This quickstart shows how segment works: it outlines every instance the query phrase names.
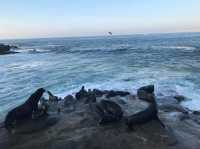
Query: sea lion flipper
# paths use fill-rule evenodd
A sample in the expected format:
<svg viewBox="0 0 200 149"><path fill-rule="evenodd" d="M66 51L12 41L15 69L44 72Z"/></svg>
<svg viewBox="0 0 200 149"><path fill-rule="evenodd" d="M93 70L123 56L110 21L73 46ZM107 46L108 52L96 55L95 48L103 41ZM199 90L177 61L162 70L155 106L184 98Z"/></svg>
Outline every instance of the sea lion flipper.
<svg viewBox="0 0 200 149"><path fill-rule="evenodd" d="M159 122L159 123L164 129L166 127L164 123L162 122L158 116L156 116L155 120Z"/></svg>

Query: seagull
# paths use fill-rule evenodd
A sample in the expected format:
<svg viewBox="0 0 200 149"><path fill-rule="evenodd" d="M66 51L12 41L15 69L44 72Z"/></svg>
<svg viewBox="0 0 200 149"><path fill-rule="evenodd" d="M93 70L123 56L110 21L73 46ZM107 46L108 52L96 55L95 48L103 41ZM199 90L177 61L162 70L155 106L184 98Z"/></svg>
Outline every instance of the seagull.
<svg viewBox="0 0 200 149"><path fill-rule="evenodd" d="M108 32L109 35L113 35L112 32Z"/></svg>

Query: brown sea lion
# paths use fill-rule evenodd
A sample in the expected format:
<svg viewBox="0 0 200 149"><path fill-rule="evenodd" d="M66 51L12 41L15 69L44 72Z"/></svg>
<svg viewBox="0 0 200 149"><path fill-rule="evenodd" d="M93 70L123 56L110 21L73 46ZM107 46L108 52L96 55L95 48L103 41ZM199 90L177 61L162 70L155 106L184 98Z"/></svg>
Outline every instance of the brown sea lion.
<svg viewBox="0 0 200 149"><path fill-rule="evenodd" d="M154 96L154 85L150 85L142 87L137 90L137 95L139 99L146 101L150 103L154 103L155 99L154 101L155 96L154 98L155 94Z"/></svg>
<svg viewBox="0 0 200 149"><path fill-rule="evenodd" d="M123 112L121 108L118 104L113 101L107 100L101 100L96 106L96 111L97 113L100 117L101 118L99 124L102 125L110 123L119 121L121 120L123 116Z"/></svg>
<svg viewBox="0 0 200 149"><path fill-rule="evenodd" d="M130 95L130 93L125 91L115 91L111 90L111 92L110 90L106 96L108 98L118 96L123 96L121 97L125 96Z"/></svg>
<svg viewBox="0 0 200 149"><path fill-rule="evenodd" d="M49 101L52 102L57 102L61 100L62 99L58 97L53 95L50 91L47 91L47 92L49 96Z"/></svg>
<svg viewBox="0 0 200 149"><path fill-rule="evenodd" d="M165 126L159 118L158 115L157 105L155 104L150 104L148 108L145 110L132 115L133 116L129 116L127 119L126 123L130 129L132 129L134 125L139 125L144 124L150 121L154 120L158 121L161 125L161 126L165 128Z"/></svg>
<svg viewBox="0 0 200 149"><path fill-rule="evenodd" d="M45 91L43 88L41 88L39 89L31 95L25 103L19 106L8 112L7 116L6 116L4 124L6 129L7 127L8 131L11 127L12 129L13 124L19 121L21 121L32 117L33 110L34 111L38 111L38 103L40 99Z"/></svg>
<svg viewBox="0 0 200 149"><path fill-rule="evenodd" d="M86 91L84 86L82 86L81 90L78 92L77 92L75 96L77 100L81 100L82 99L87 98L88 94L88 92Z"/></svg>

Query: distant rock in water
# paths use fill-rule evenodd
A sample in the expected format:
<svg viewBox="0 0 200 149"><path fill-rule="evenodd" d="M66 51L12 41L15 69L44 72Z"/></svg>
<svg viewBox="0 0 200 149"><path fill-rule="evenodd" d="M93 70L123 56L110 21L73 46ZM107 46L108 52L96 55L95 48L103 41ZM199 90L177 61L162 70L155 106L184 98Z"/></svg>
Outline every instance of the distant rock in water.
<svg viewBox="0 0 200 149"><path fill-rule="evenodd" d="M11 49L18 49L18 47L17 46L13 46L2 44L0 44L0 55L7 54L17 53L19 52L11 51Z"/></svg>

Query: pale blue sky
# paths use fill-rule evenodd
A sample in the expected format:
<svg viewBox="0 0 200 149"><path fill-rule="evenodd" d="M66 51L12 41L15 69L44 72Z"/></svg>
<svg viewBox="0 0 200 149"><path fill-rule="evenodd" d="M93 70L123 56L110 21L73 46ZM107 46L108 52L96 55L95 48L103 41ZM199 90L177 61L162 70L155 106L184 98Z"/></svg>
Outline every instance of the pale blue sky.
<svg viewBox="0 0 200 149"><path fill-rule="evenodd" d="M44 37L86 36L101 35L106 35L108 31L112 31L115 34L124 34L147 33L174 32L187 32L200 31L200 0L0 0L0 38L21 38Z"/></svg>

